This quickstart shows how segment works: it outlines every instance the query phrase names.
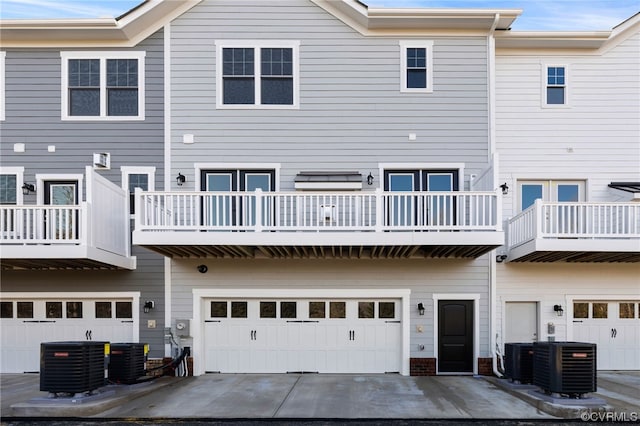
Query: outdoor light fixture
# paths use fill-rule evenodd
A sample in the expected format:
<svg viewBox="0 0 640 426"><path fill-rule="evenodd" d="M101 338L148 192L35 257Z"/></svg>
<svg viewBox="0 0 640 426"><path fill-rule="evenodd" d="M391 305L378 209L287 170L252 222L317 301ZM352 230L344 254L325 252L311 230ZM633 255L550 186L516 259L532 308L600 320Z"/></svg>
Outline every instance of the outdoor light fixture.
<svg viewBox="0 0 640 426"><path fill-rule="evenodd" d="M25 183L24 183L22 187L23 195L27 195L31 193L31 192L35 192L35 188L33 184Z"/></svg>
<svg viewBox="0 0 640 426"><path fill-rule="evenodd" d="M154 301L145 301L144 306L143 304L144 313L150 313L148 312L152 309L154 309L155 305Z"/></svg>
<svg viewBox="0 0 640 426"><path fill-rule="evenodd" d="M508 256L504 254L500 255L497 255L496 257L496 261L497 263L501 263L505 261L506 260Z"/></svg>
<svg viewBox="0 0 640 426"><path fill-rule="evenodd" d="M369 175L367 177L367 183L368 185L372 185L374 181L374 178L372 174L370 172Z"/></svg>
<svg viewBox="0 0 640 426"><path fill-rule="evenodd" d="M509 188L506 182L504 184L500 185L501 190L502 188L502 194L507 196Z"/></svg>
<svg viewBox="0 0 640 426"><path fill-rule="evenodd" d="M198 272L203 273L203 274L207 272L208 271L208 267L206 265L202 264L203 265L198 265L197 268Z"/></svg>
<svg viewBox="0 0 640 426"><path fill-rule="evenodd" d="M561 305L554 305L554 311L557 315L558 316L563 316L564 311Z"/></svg>
<svg viewBox="0 0 640 426"><path fill-rule="evenodd" d="M185 182L186 181L186 177L179 172L177 178L176 177L177 184L178 186L182 186Z"/></svg>
<svg viewBox="0 0 640 426"><path fill-rule="evenodd" d="M419 315L424 315L425 313L425 309L423 303L418 303L418 309Z"/></svg>

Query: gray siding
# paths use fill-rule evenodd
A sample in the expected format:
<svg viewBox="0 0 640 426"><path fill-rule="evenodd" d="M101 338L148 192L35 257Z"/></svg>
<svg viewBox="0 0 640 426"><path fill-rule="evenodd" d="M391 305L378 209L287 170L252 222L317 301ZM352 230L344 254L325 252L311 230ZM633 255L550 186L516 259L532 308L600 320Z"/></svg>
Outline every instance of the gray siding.
<svg viewBox="0 0 640 426"><path fill-rule="evenodd" d="M266 3L239 1L205 1L174 21L171 34L172 142L172 175L179 171L189 178L183 189L193 188L193 162L273 162L282 164L281 190L293 189L293 177L298 171L323 169L342 170L377 171L379 162L465 162L467 173L476 173L485 168L488 155L487 81L487 42L485 37L423 37L433 41L434 92L427 94L400 93L400 50L398 37L364 37L308 0L286 0ZM216 109L216 66L215 41L231 39L268 40L300 40L300 108L295 110L238 110ZM181 136L186 133L195 135L195 145L183 145ZM408 141L408 133L417 133L417 141Z"/></svg>
<svg viewBox="0 0 640 426"><path fill-rule="evenodd" d="M35 183L35 174L84 174L86 165L91 165L93 152L111 152L111 169L98 172L116 184L121 185L121 166L156 166L156 188L161 190L164 177L164 59L163 32L160 31L131 50L145 50L145 78L146 112L144 121L61 121L61 66L60 49L34 49L28 50L6 49L6 120L0 123L0 167L24 167L24 182ZM140 339L151 346L150 357L162 357L164 353L164 261L162 257L147 250L134 247L132 253L137 259L137 269L133 271L2 271L2 292L62 292L141 291L141 306L145 300L155 300L156 308L147 314L143 313L140 305ZM13 153L13 143L25 143L26 153ZM24 197L24 204L34 204L37 198L32 194ZM157 329L147 329L148 319L156 319ZM47 151L48 145L56 145L56 150L53 154ZM101 51L108 49L83 49Z"/></svg>

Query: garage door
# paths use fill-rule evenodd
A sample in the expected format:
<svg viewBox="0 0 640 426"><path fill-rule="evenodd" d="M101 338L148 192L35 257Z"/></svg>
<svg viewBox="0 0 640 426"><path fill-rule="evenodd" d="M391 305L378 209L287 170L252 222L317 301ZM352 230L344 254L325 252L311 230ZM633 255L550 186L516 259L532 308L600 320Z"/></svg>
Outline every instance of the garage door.
<svg viewBox="0 0 640 426"><path fill-rule="evenodd" d="M27 299L18 299L14 300L4 299L0 301L1 323L0 372L7 373L40 372L40 346L41 342L64 341L79 341L90 340L116 342L134 342L133 300L121 299L60 299L50 298L45 300Z"/></svg>
<svg viewBox="0 0 640 426"><path fill-rule="evenodd" d="M597 343L597 368L601 370L640 370L640 317L640 301L575 301L573 307L573 333L575 341Z"/></svg>
<svg viewBox="0 0 640 426"><path fill-rule="evenodd" d="M227 373L276 373L299 372L338 373L374 373L399 372L401 368L401 328L400 300L386 299L367 300L299 299L250 299L240 300L206 299L205 304L206 313L204 327L205 371Z"/></svg>

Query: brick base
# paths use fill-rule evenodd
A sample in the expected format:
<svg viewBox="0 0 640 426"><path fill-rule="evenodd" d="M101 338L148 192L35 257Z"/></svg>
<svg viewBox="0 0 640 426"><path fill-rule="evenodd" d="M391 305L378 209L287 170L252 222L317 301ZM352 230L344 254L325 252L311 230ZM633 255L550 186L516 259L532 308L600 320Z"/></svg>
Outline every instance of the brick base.
<svg viewBox="0 0 640 426"><path fill-rule="evenodd" d="M491 358L478 358L478 373L479 375L488 376L492 376L493 374L493 359Z"/></svg>
<svg viewBox="0 0 640 426"><path fill-rule="evenodd" d="M147 376L155 376L155 377L164 375L163 374L163 369L159 368L163 365L163 359L157 358L153 358L155 359L148 359L146 365L147 363Z"/></svg>
<svg viewBox="0 0 640 426"><path fill-rule="evenodd" d="M436 358L410 358L410 376L431 376L436 375Z"/></svg>

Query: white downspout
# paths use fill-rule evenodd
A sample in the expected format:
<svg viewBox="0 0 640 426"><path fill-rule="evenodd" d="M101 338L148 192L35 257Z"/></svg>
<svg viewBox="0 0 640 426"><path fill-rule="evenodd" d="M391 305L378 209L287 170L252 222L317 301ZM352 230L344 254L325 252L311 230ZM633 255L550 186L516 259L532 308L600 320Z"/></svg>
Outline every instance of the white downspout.
<svg viewBox="0 0 640 426"><path fill-rule="evenodd" d="M494 174L493 182L494 188L497 184L498 168L498 157L495 152L496 148L495 139L495 42L494 33L500 18L500 14L496 14L487 38L488 74L488 115L489 161L493 163ZM490 257L490 296L490 353L492 360L492 365L493 373L500 378L504 376L498 371L497 354L497 330L496 317L497 293L496 264L496 251L492 250ZM502 208L501 203L498 203L498 208Z"/></svg>

